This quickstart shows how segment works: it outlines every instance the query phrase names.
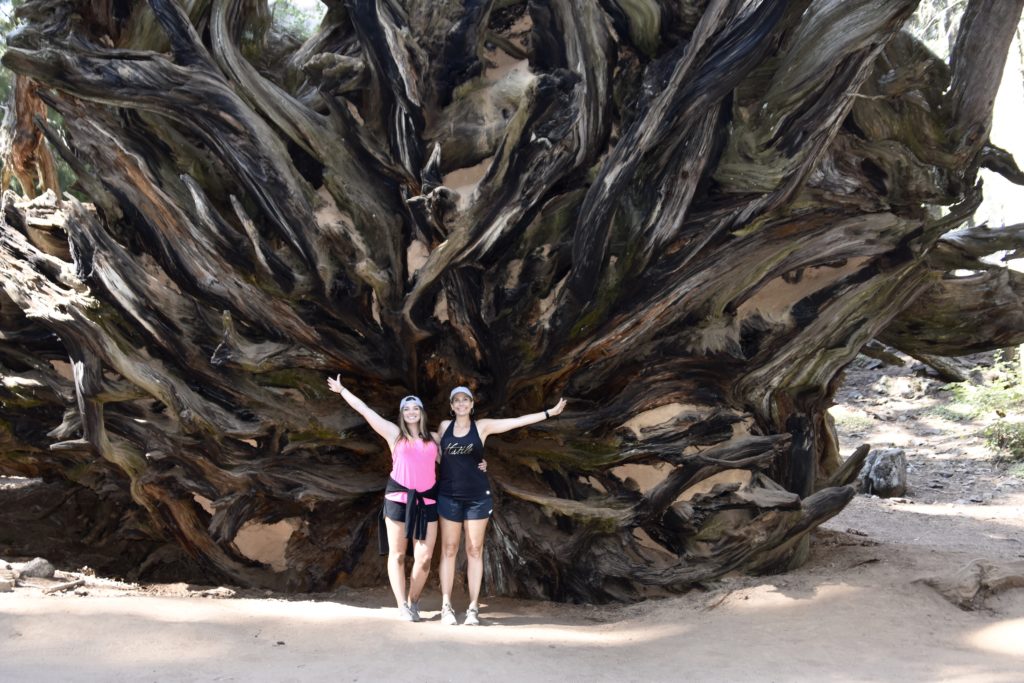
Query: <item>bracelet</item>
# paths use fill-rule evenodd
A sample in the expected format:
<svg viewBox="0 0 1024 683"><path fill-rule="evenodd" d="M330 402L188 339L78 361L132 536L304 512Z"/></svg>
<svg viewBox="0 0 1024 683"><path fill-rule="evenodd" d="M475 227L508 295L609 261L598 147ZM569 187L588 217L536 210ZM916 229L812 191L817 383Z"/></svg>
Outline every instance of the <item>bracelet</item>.
<svg viewBox="0 0 1024 683"><path fill-rule="evenodd" d="M549 419L550 416L549 415L548 410L545 409L544 411L545 419Z"/></svg>

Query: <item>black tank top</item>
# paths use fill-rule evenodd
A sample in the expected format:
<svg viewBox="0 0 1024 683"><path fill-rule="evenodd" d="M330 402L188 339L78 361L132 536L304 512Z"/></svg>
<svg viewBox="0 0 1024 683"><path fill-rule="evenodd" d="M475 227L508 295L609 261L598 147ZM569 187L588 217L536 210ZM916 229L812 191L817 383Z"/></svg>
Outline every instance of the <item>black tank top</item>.
<svg viewBox="0 0 1024 683"><path fill-rule="evenodd" d="M458 438L454 434L455 421L452 420L441 438L441 458L438 482L438 494L459 499L475 499L488 494L490 489L487 476L478 467L483 458L483 444L476 427L475 421L471 421L470 428L467 434Z"/></svg>

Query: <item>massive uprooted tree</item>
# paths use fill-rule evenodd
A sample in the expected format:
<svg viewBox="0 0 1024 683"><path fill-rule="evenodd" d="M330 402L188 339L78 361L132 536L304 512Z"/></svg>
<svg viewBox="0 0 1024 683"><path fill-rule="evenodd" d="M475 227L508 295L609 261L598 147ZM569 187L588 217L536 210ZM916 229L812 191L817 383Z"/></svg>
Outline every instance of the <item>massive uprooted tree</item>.
<svg viewBox="0 0 1024 683"><path fill-rule="evenodd" d="M436 422L452 385L470 384L485 415L533 413L562 394L572 399L564 416L487 444L498 509L485 554L489 589L503 594L579 600L625 599L688 586L729 572L782 569L803 559L808 531L844 507L863 449L843 464L827 409L842 370L873 337L917 356L948 355L1022 342L1021 276L978 259L1021 243L1019 229L950 231L963 225L980 202L979 167L1023 180L1011 157L988 141L993 99L1024 0L969 0L949 66L903 31L916 0L332 0L319 31L302 44L272 30L263 0L26 1L3 61L64 119L61 132L35 120L78 177L75 200L4 203L0 308L0 472L44 477L57 495L51 512L88 529L92 553L137 564L136 575L185 556L219 580L300 591L380 580L384 566L370 550L388 463L387 449L324 383L335 372L386 416L410 390L422 394Z"/></svg>

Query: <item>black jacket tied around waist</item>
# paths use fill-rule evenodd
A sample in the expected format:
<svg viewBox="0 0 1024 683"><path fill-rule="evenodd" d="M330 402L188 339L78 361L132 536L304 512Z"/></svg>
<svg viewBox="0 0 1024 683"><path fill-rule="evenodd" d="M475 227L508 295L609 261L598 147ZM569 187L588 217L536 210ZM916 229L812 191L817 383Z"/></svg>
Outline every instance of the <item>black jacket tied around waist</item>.
<svg viewBox="0 0 1024 683"><path fill-rule="evenodd" d="M407 494L407 500L405 508L405 533L407 540L410 545L414 539L422 540L426 539L428 521L425 512L427 497L437 501L437 484L425 491L419 491L405 487L389 477L384 495L395 492L403 492ZM389 548L383 503L379 519L378 538L379 554L384 555L389 553Z"/></svg>

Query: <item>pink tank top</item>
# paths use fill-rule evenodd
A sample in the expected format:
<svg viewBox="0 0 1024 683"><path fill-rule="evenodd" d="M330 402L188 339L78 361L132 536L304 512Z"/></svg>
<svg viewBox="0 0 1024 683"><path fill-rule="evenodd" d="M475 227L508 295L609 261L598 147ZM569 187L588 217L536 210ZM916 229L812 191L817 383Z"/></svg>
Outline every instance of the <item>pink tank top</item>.
<svg viewBox="0 0 1024 683"><path fill-rule="evenodd" d="M411 441L404 439L399 439L394 449L393 456L393 466L390 477L406 488L421 491L425 491L433 487L436 481L436 471L437 445L431 440L424 441L419 439ZM386 493L386 498L403 504L407 502L408 494L401 492ZM437 501L428 498L424 498L425 503L432 504Z"/></svg>

